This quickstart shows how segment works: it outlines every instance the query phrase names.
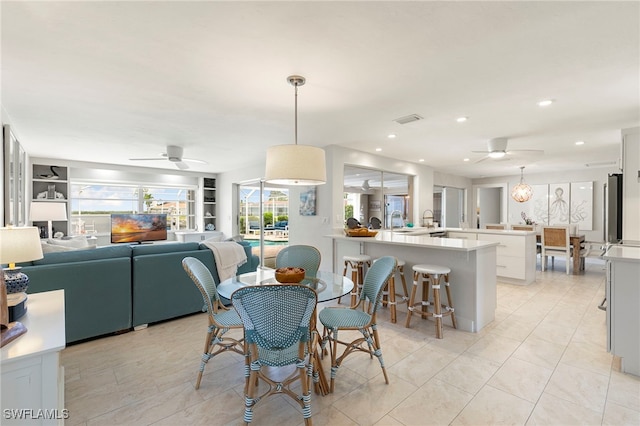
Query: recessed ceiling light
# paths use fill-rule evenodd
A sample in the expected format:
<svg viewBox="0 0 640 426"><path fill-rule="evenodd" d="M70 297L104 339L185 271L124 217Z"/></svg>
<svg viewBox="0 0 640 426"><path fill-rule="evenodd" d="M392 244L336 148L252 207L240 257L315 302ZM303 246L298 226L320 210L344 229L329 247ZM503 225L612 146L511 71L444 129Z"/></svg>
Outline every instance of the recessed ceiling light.
<svg viewBox="0 0 640 426"><path fill-rule="evenodd" d="M466 162L470 161L470 159L468 158L464 158L463 161Z"/></svg>
<svg viewBox="0 0 640 426"><path fill-rule="evenodd" d="M538 106L543 107L545 107L551 105L554 101L555 100L547 99L538 102Z"/></svg>
<svg viewBox="0 0 640 426"><path fill-rule="evenodd" d="M584 145L585 142L583 141L577 141L576 140L575 145Z"/></svg>
<svg viewBox="0 0 640 426"><path fill-rule="evenodd" d="M468 119L468 117L462 116L460 117L459 117L455 120L459 123L462 123L467 121Z"/></svg>
<svg viewBox="0 0 640 426"><path fill-rule="evenodd" d="M422 158L417 161L421 162L424 162L425 160Z"/></svg>
<svg viewBox="0 0 640 426"><path fill-rule="evenodd" d="M375 151L377 152L381 152L382 150L382 148L376 148Z"/></svg>
<svg viewBox="0 0 640 426"><path fill-rule="evenodd" d="M393 139L397 137L397 135L395 134L389 134L388 137L389 139Z"/></svg>

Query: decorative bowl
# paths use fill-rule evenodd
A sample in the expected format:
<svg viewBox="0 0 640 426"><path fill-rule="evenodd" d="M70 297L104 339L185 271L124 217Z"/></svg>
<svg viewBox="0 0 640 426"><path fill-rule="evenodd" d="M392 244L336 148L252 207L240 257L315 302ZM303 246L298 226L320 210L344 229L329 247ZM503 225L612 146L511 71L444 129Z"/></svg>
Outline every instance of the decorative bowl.
<svg viewBox="0 0 640 426"><path fill-rule="evenodd" d="M297 267L276 268L275 275L276 280L280 283L300 283L305 277L305 269Z"/></svg>

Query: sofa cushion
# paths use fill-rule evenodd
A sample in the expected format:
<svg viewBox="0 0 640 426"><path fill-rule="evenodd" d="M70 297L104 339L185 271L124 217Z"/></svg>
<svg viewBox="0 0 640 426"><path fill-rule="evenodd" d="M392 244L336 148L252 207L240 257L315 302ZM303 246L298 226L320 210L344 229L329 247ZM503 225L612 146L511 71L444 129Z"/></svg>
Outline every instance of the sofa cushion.
<svg viewBox="0 0 640 426"><path fill-rule="evenodd" d="M156 254L171 253L187 251L193 251L199 249L199 242L185 242L183 243L176 243L154 244L147 245L147 244L132 246L132 250L133 256Z"/></svg>
<svg viewBox="0 0 640 426"><path fill-rule="evenodd" d="M114 246L100 247L95 249L67 251L65 252L47 253L42 259L34 261L32 265L42 265L62 263L69 263L112 258L127 257L131 257L131 248L127 245L120 246Z"/></svg>

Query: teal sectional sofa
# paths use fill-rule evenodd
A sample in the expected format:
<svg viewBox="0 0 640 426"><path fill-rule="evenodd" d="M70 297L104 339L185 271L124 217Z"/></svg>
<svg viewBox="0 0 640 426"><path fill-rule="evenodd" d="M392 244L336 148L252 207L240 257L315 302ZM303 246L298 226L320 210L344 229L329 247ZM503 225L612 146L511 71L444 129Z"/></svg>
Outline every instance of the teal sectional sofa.
<svg viewBox="0 0 640 426"><path fill-rule="evenodd" d="M124 245L101 247L95 249L48 253L40 260L20 264L23 272L29 276L30 282L27 293L36 293L61 289L65 289L65 304L66 342L70 343L117 332L126 331L136 327L201 311L203 307L202 296L182 268L181 261L186 256L196 257L205 263L218 283L219 281L213 253L205 246L196 242L131 246ZM238 273L255 271L259 263L258 256L252 255L250 245L242 240L248 261L238 269Z"/></svg>

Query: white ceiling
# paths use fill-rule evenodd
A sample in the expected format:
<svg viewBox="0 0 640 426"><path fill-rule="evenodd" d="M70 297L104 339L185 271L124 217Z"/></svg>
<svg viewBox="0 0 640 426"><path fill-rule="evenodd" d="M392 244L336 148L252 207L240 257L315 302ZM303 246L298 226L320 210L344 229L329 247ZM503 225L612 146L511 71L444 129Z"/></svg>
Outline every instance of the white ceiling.
<svg viewBox="0 0 640 426"><path fill-rule="evenodd" d="M208 165L191 164L191 171L222 172L262 162L268 145L294 143L294 90L285 79L292 74L304 75L308 82L298 90L299 143L320 146L335 144L369 152L382 147L380 155L415 162L419 160L441 171L469 177L518 174L521 164L531 173L585 168L586 163L611 163L619 157L620 129L640 125L640 2L202 2L1 2L2 94L3 117L13 125L25 149L33 156L176 169L169 161L135 162L128 158L156 156L170 144L184 146L184 156L207 160ZM508 161L475 161L484 156L471 152L486 149L489 138L509 137L509 149L544 149L544 155L512 155ZM425 120L400 126L393 119L417 113ZM549 97L556 102L543 109L536 102ZM458 116L469 116L467 123L456 123Z"/></svg>

